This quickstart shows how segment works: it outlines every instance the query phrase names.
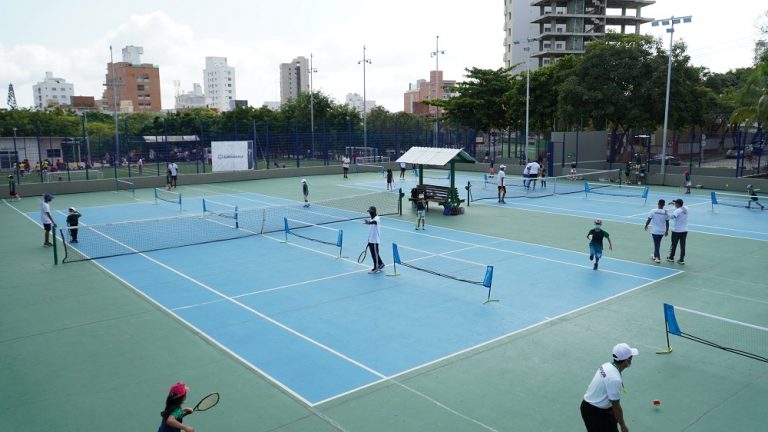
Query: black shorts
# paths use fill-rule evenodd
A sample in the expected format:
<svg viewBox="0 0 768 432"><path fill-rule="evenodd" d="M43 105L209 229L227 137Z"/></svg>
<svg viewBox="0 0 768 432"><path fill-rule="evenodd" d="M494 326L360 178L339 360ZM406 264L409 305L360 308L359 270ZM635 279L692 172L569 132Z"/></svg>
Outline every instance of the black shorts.
<svg viewBox="0 0 768 432"><path fill-rule="evenodd" d="M498 187L498 191L501 192L506 192L506 186L502 185L499 185Z"/></svg>
<svg viewBox="0 0 768 432"><path fill-rule="evenodd" d="M47 232L51 231L52 226L53 225L49 223L47 224L43 224L44 230Z"/></svg>

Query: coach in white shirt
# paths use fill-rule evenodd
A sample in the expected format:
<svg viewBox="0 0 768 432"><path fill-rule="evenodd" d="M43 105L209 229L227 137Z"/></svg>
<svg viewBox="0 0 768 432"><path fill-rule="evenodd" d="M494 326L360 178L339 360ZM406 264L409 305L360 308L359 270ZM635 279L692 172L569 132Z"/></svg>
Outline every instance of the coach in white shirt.
<svg viewBox="0 0 768 432"><path fill-rule="evenodd" d="M688 208L682 204L685 204L681 198L674 201L675 209L670 217L673 221L673 225L671 237L671 246L669 255L666 261L675 262L675 255L678 241L680 245L680 258L678 261L679 264L685 264L685 253L686 241L688 230Z"/></svg>
<svg viewBox="0 0 768 432"><path fill-rule="evenodd" d="M654 252L651 259L657 263L661 263L660 252L660 247L662 238L668 235L669 225L669 219L668 214L664 207L666 203L664 199L658 200L658 207L650 212L644 227L647 232L650 224L651 226L651 232L654 244Z"/></svg>
<svg viewBox="0 0 768 432"><path fill-rule="evenodd" d="M631 366L633 357L639 354L638 350L625 343L615 345L612 351L613 361L602 364L596 372L583 398L580 408L582 418L588 432L616 431L616 423L620 426L622 432L626 432L629 430L624 419L623 411L620 401L621 391L623 387L622 371Z"/></svg>

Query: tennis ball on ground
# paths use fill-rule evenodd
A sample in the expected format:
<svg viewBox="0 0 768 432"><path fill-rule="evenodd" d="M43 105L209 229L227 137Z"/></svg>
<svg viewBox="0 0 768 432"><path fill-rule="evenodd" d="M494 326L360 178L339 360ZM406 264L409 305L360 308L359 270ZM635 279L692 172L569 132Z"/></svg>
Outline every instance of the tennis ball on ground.
<svg viewBox="0 0 768 432"><path fill-rule="evenodd" d="M653 406L655 407L659 407L661 403L660 400L656 399L655 398L652 402Z"/></svg>

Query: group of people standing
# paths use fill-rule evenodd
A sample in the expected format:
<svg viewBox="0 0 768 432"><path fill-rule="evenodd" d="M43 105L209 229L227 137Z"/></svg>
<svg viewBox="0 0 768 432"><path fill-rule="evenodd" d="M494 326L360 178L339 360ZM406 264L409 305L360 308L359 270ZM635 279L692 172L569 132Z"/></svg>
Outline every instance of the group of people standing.
<svg viewBox="0 0 768 432"><path fill-rule="evenodd" d="M669 221L673 221L671 244L669 253L666 258L668 262L675 262L675 257L678 243L680 247L680 256L676 263L683 265L685 264L685 256L688 227L688 209L684 204L683 199L677 199L671 202L676 207L671 213L665 208L666 202L662 199L658 201L657 208L650 211L644 227L647 232L650 226L654 247L654 251L651 258L657 264L661 262L661 253L660 251L662 239L668 235L670 230Z"/></svg>

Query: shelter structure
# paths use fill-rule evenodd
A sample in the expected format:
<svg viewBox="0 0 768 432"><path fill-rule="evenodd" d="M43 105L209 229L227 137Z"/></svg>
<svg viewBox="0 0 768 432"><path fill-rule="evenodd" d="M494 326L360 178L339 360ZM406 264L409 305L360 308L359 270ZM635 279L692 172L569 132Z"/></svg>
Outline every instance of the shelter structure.
<svg viewBox="0 0 768 432"><path fill-rule="evenodd" d="M419 186L424 186L424 180L423 170L424 166L443 167L449 166L450 190L449 200L454 207L458 207L461 202L455 184L455 163L469 163L473 164L478 162L474 158L462 149L423 147L411 147L408 151L398 158L396 162L403 162L418 165Z"/></svg>

